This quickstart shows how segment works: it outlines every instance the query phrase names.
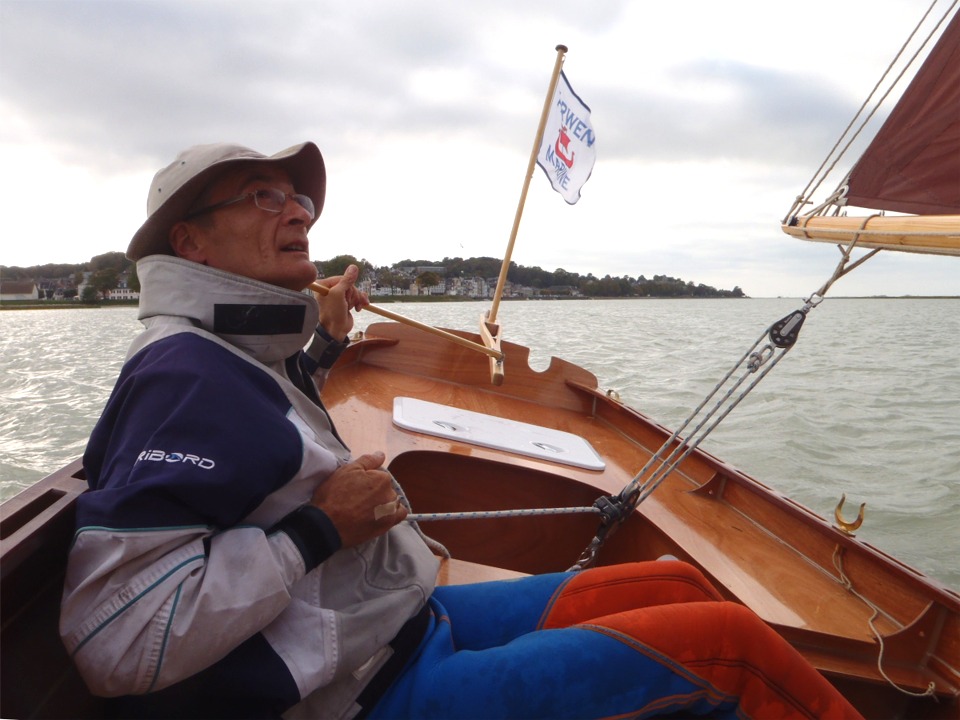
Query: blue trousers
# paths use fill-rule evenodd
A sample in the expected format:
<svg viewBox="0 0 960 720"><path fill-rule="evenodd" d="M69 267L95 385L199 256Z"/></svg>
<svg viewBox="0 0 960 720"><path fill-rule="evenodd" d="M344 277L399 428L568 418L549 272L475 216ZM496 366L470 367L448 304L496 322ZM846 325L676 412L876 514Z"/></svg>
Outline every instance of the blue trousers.
<svg viewBox="0 0 960 720"><path fill-rule="evenodd" d="M726 718L859 717L855 710L791 647L744 607L724 601L695 568L678 562L655 562L600 568L576 574L562 573L471 585L438 587L430 602L433 615L428 632L415 657L372 710L370 718L552 718L641 718L676 713Z"/></svg>

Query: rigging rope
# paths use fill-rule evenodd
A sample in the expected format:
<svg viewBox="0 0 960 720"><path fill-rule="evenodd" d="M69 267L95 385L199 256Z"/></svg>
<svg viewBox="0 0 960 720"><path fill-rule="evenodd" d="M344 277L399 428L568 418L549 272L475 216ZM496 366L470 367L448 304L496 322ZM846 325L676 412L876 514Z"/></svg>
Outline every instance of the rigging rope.
<svg viewBox="0 0 960 720"><path fill-rule="evenodd" d="M794 203L782 223L787 224L800 210L804 205L810 204L810 198L833 171L850 147L874 116L932 38L960 0L952 0L947 9L930 30L910 59L905 64L897 76L851 134L852 129L904 53L916 34L932 12L939 0L932 0L931 4L918 22L862 104L844 130ZM829 205L836 204L839 212L839 206L844 204L845 185L849 176L849 170L832 195L812 213L817 214ZM846 143L838 150L846 138Z"/></svg>
<svg viewBox="0 0 960 720"><path fill-rule="evenodd" d="M859 232L846 247L840 246L841 258L831 277L818 290L805 300L802 307L769 326L688 417L661 446L618 495L602 496L589 507L535 508L445 513L410 513L407 519L414 524L425 521L486 519L561 515L566 514L600 514L601 523L596 534L570 570L579 571L593 564L605 540L625 521L641 502L650 496L665 480L772 370L795 344L806 315L820 304L835 281L860 265L880 250L873 250L850 265L850 254L860 238ZM697 421L709 402L727 386L726 391L706 413ZM697 420L696 426L688 437L682 437L682 433ZM861 226L861 232L870 218L866 218ZM730 381L739 370L739 377Z"/></svg>
<svg viewBox="0 0 960 720"><path fill-rule="evenodd" d="M930 680L924 692L914 692L899 685L890 678L883 669L883 658L885 650L884 639L874 623L881 613L880 608L867 598L854 589L852 582L845 574L843 567L841 547L836 545L833 555L834 566L838 573L842 585L850 592L870 608L874 612L868 620L868 624L879 645L879 652L877 660L877 668L881 676L896 690L906 695L914 697L935 697L936 683Z"/></svg>
<svg viewBox="0 0 960 720"><path fill-rule="evenodd" d="M603 512L603 519L597 533L570 570L581 570L592 565L606 538L629 517L638 504L647 498L702 442L764 378L778 364L797 341L801 327L808 313L819 305L835 281L881 251L877 248L850 264L850 255L860 238L860 234L870 218L865 218L857 234L846 247L839 246L841 257L832 275L817 291L806 298L802 307L769 327L674 433L667 440L633 479L618 495L599 499L597 503ZM698 423L689 437L681 438L681 434L701 413L709 401L720 392L737 371L742 369L742 374ZM768 366L733 399L733 394L764 365ZM661 455L674 443L678 443L666 459L661 460Z"/></svg>
<svg viewBox="0 0 960 720"><path fill-rule="evenodd" d="M642 501L649 497L663 482L704 440L782 359L796 341L798 333L807 312L817 305L808 301L806 306L770 326L755 342L699 405L662 445L619 495L598 500L604 510L604 519L596 535L570 570L581 570L593 564L606 538L622 524ZM684 438L680 435L700 416L706 406L731 380L738 371L742 373L729 387L725 393L701 418L690 435ZM766 368L734 398L734 393L744 385L751 375L755 375L766 364ZM674 448L666 458L661 458L674 443Z"/></svg>
<svg viewBox="0 0 960 720"><path fill-rule="evenodd" d="M769 327L691 414L666 441L618 495L601 497L590 507L541 508L445 513L411 513L407 518L412 522L447 520L464 520L571 514L598 514L602 516L600 529L572 570L582 569L592 564L606 537L674 471L780 361L796 341L806 314L820 303L811 297L803 308L792 313ZM681 439L681 434L694 422L708 404L728 383L739 369L743 372L729 387L726 392L702 418L688 437ZM734 393L765 365L763 370L734 398ZM664 458L673 443L677 446ZM825 292L832 280L818 292Z"/></svg>

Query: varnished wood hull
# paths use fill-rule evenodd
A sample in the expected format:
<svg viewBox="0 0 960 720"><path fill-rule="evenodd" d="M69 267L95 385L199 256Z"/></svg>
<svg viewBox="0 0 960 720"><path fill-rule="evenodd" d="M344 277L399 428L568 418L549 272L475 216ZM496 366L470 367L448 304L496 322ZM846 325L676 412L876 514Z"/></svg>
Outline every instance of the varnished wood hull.
<svg viewBox="0 0 960 720"><path fill-rule="evenodd" d="M667 553L697 565L728 598L747 605L784 636L849 697L868 718L956 718L960 712L960 599L957 594L838 530L819 517L708 454L698 451L689 457L607 542L598 560L603 564L655 559ZM527 348L504 342L505 376L501 386L492 386L485 356L397 323L378 323L348 349L331 372L323 397L342 437L356 454L381 449L417 513L592 505L598 496L618 493L670 434L666 429L600 391L593 374L556 358L544 373L529 369ZM74 498L85 488L79 463L72 464L2 506L2 686L0 716L87 717L98 714L99 704L85 693L56 636L56 616L65 555L72 532ZM482 565L480 577L564 570L574 563L598 528L596 515L564 515L547 517L423 522L423 530L446 545L456 559ZM392 422L395 397L409 397L573 433L589 441L607 466L600 472L402 429ZM938 701L912 698L893 689L878 671L879 646L867 622L874 612L860 597L869 599L880 611L875 624L884 637L883 672L903 687L917 693L935 682ZM444 568L444 581L461 582L458 568ZM853 591L841 582L834 558L839 558Z"/></svg>

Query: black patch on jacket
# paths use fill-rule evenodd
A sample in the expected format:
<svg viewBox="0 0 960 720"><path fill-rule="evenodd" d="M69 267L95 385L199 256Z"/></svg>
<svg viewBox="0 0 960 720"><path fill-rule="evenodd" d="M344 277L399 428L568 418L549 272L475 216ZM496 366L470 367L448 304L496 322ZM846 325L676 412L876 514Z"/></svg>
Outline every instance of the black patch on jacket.
<svg viewBox="0 0 960 720"><path fill-rule="evenodd" d="M236 335L276 335L300 333L303 329L306 307L299 305L228 304L214 304L214 332L219 334Z"/></svg>

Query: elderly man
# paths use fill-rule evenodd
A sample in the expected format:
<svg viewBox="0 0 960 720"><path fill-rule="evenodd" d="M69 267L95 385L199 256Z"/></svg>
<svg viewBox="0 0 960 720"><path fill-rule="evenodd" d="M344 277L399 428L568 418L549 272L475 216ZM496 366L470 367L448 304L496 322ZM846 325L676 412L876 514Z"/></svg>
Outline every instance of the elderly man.
<svg viewBox="0 0 960 720"><path fill-rule="evenodd" d="M380 453L351 457L319 399L325 375L347 343L353 311L368 301L354 286L357 268L323 281L330 292L320 299L301 292L316 279L307 234L323 207L326 171L318 148L309 142L268 157L243 147L219 144L190 148L155 176L148 199L148 217L129 245L142 285L140 316L147 330L135 341L83 459L91 490L78 500L76 537L70 556L60 624L64 642L93 693L111 698L112 712L122 717L532 717L645 716L662 713L856 718L856 712L777 635L741 606L725 602L696 570L679 562L659 562L534 577L515 582L434 588L438 563L416 528L410 524Z"/></svg>

